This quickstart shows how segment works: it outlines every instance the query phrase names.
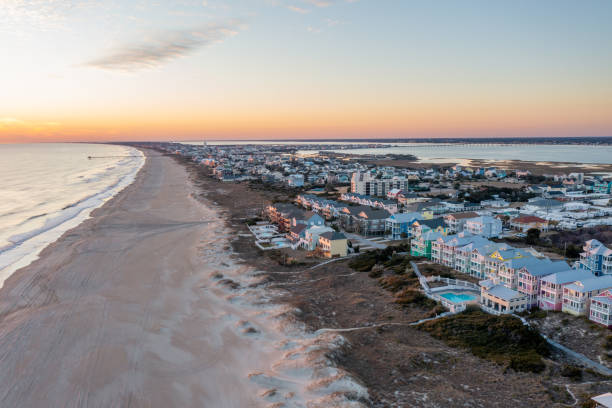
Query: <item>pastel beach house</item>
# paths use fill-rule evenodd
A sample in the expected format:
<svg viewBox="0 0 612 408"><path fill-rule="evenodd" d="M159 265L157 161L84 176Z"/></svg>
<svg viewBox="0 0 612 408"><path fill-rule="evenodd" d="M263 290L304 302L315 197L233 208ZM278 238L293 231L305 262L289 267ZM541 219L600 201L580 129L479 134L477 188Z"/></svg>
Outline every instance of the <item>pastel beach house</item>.
<svg viewBox="0 0 612 408"><path fill-rule="evenodd" d="M335 231L329 232L322 233L319 237L318 243L318 247L323 253L325 257L329 258L338 257L342 257L347 256L348 250L348 241L346 236L342 233Z"/></svg>
<svg viewBox="0 0 612 408"><path fill-rule="evenodd" d="M589 319L594 322L602 325L608 328L612 328L612 291L607 290L592 298L591 303L589 314Z"/></svg>
<svg viewBox="0 0 612 408"><path fill-rule="evenodd" d="M581 281L577 281L564 287L563 292L563 302L562 311L574 315L588 315L589 313L590 302L592 298L609 289L612 288L612 275L605 276L589 278Z"/></svg>
<svg viewBox="0 0 612 408"><path fill-rule="evenodd" d="M528 308L537 307L539 303L540 292L543 278L556 272L566 271L569 270L569 265L564 261L552 261L547 258L542 259L535 258L530 262L526 263L518 272L518 283L517 288L518 292L528 296Z"/></svg>
<svg viewBox="0 0 612 408"><path fill-rule="evenodd" d="M540 308L544 310L561 311L563 304L563 294L565 286L569 285L577 281L595 277L590 272L583 270L567 270L544 276L540 280L540 293L538 301Z"/></svg>
<svg viewBox="0 0 612 408"><path fill-rule="evenodd" d="M612 250L604 246L600 241L594 239L586 242L583 248L583 251L580 256L580 260L577 265L581 269L587 270L597 276L602 275L612 274Z"/></svg>
<svg viewBox="0 0 612 408"><path fill-rule="evenodd" d="M501 284L497 283L495 279L491 279L480 282L481 290L481 307L486 311L493 314L507 314L521 312L527 309L528 300L527 296L509 288Z"/></svg>

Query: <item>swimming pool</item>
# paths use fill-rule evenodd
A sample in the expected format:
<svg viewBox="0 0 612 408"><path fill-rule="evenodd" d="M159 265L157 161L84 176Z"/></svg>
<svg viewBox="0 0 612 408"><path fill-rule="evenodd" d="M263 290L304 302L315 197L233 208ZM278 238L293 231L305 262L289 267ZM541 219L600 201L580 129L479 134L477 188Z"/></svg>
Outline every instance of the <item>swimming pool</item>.
<svg viewBox="0 0 612 408"><path fill-rule="evenodd" d="M453 303L461 303L465 302L476 301L477 300L477 296L469 294L458 294L452 293L448 292L450 293L444 293L440 295L442 297L448 300Z"/></svg>

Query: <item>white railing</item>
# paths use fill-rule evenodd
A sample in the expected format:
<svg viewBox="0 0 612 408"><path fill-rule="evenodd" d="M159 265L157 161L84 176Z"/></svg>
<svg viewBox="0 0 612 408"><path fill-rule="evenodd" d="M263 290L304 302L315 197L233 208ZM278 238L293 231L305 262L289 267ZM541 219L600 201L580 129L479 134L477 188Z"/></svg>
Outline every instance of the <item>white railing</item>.
<svg viewBox="0 0 612 408"><path fill-rule="evenodd" d="M466 281L438 276L431 276L426 278L428 282L439 281L444 282L448 285L458 286L459 287L472 289L480 292L480 286Z"/></svg>

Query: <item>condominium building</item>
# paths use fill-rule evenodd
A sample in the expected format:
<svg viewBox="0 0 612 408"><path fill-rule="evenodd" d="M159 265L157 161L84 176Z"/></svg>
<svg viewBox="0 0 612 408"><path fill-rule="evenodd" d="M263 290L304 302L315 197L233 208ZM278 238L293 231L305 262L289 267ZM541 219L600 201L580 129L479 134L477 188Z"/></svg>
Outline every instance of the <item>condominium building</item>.
<svg viewBox="0 0 612 408"><path fill-rule="evenodd" d="M371 173L369 172L356 172L352 174L351 183L351 192L371 196L378 196L382 197L386 196L388 192L394 189L399 189L405 191L409 191L409 181L405 178L395 176L391 178L379 178Z"/></svg>

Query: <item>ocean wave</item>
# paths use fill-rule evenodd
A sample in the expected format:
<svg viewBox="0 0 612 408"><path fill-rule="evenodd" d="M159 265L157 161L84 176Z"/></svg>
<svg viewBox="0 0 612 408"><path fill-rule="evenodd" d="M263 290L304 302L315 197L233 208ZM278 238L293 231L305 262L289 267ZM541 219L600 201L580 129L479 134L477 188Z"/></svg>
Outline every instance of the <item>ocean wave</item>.
<svg viewBox="0 0 612 408"><path fill-rule="evenodd" d="M58 212L54 214L39 214L31 217L19 224L23 226L28 222L45 216L49 217L41 226L28 231L10 236L7 240L10 243L0 248L0 288L5 280L15 270L26 265L35 259L40 251L50 243L58 239L63 233L79 224L88 218L91 211L99 207L134 181L137 173L144 164L146 159L142 154L139 160L131 160L130 166L126 168L126 173L113 183L107 186L102 190L87 196L65 206ZM23 262L26 258L30 262Z"/></svg>

